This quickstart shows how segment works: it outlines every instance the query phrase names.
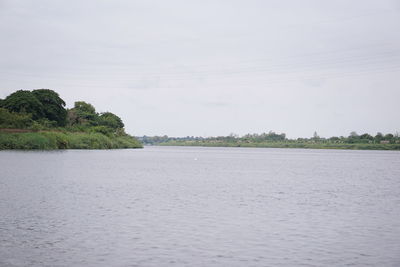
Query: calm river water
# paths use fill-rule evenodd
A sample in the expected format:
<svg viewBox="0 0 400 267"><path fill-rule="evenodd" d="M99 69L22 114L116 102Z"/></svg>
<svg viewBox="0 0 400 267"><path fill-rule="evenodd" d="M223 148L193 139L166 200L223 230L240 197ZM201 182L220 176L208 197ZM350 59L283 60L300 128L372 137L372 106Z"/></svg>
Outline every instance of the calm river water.
<svg viewBox="0 0 400 267"><path fill-rule="evenodd" d="M141 150L79 151L73 150L46 152L0 151L0 266L348 266L400 266L400 152L281 149L164 147L147 147Z"/></svg>

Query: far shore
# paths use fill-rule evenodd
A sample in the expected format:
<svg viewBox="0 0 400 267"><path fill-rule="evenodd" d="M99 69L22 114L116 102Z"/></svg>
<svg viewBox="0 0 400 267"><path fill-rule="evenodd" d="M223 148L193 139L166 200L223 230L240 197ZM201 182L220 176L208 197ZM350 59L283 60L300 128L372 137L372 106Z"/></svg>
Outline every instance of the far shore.
<svg viewBox="0 0 400 267"><path fill-rule="evenodd" d="M205 147L233 147L256 148L283 148L306 149L336 149L343 150L341 149L350 150L400 150L400 144L344 144L346 143L338 144L333 144L329 143L325 144L317 143L306 143L276 142L254 143L214 143L189 141L187 142L168 142L155 144L161 146L182 146Z"/></svg>

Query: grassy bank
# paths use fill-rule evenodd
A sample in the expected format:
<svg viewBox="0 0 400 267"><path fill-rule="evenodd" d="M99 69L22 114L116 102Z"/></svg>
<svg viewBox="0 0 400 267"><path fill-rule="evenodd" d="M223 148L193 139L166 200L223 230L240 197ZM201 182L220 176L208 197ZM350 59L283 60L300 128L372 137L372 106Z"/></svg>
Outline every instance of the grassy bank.
<svg viewBox="0 0 400 267"><path fill-rule="evenodd" d="M400 144L370 144L356 143L352 144L344 143L318 143L296 142L255 142L251 143L239 142L220 142L198 141L169 141L164 143L160 143L159 145L166 146L193 146L216 147L249 147L272 148L297 148L320 149L341 149L364 150L400 150Z"/></svg>
<svg viewBox="0 0 400 267"><path fill-rule="evenodd" d="M142 148L142 144L136 139L128 135L119 136L115 135L107 135L99 133L89 132L66 132L44 131L38 132L30 132L12 133L0 132L0 150L11 149L40 149L44 150L61 149L106 149L129 148Z"/></svg>

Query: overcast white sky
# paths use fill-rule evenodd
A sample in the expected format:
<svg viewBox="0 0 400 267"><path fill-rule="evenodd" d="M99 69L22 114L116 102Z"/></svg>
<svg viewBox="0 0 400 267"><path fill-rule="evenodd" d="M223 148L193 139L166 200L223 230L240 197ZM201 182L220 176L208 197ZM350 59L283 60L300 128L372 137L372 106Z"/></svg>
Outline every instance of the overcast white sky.
<svg viewBox="0 0 400 267"><path fill-rule="evenodd" d="M352 130L360 133L393 132L400 131L400 0L337 0L333 1L281 0L212 0L208 1L148 0L137 1L65 0L0 0L0 99L18 89L50 88L56 90L71 108L75 101L84 100L94 105L99 112L110 111L120 116L125 122L127 131L134 135L202 136L255 133L270 131L284 132L290 137L310 137L316 130L321 136L348 135Z"/></svg>

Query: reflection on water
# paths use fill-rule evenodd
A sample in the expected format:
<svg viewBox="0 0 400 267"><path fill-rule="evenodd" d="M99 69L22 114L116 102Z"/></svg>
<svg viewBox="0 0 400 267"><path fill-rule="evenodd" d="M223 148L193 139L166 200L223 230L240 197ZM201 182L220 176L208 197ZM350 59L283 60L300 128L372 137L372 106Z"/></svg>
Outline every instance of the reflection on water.
<svg viewBox="0 0 400 267"><path fill-rule="evenodd" d="M278 149L159 147L147 147L142 150L29 152L0 151L0 266L301 266L368 266L400 266L400 152Z"/></svg>

